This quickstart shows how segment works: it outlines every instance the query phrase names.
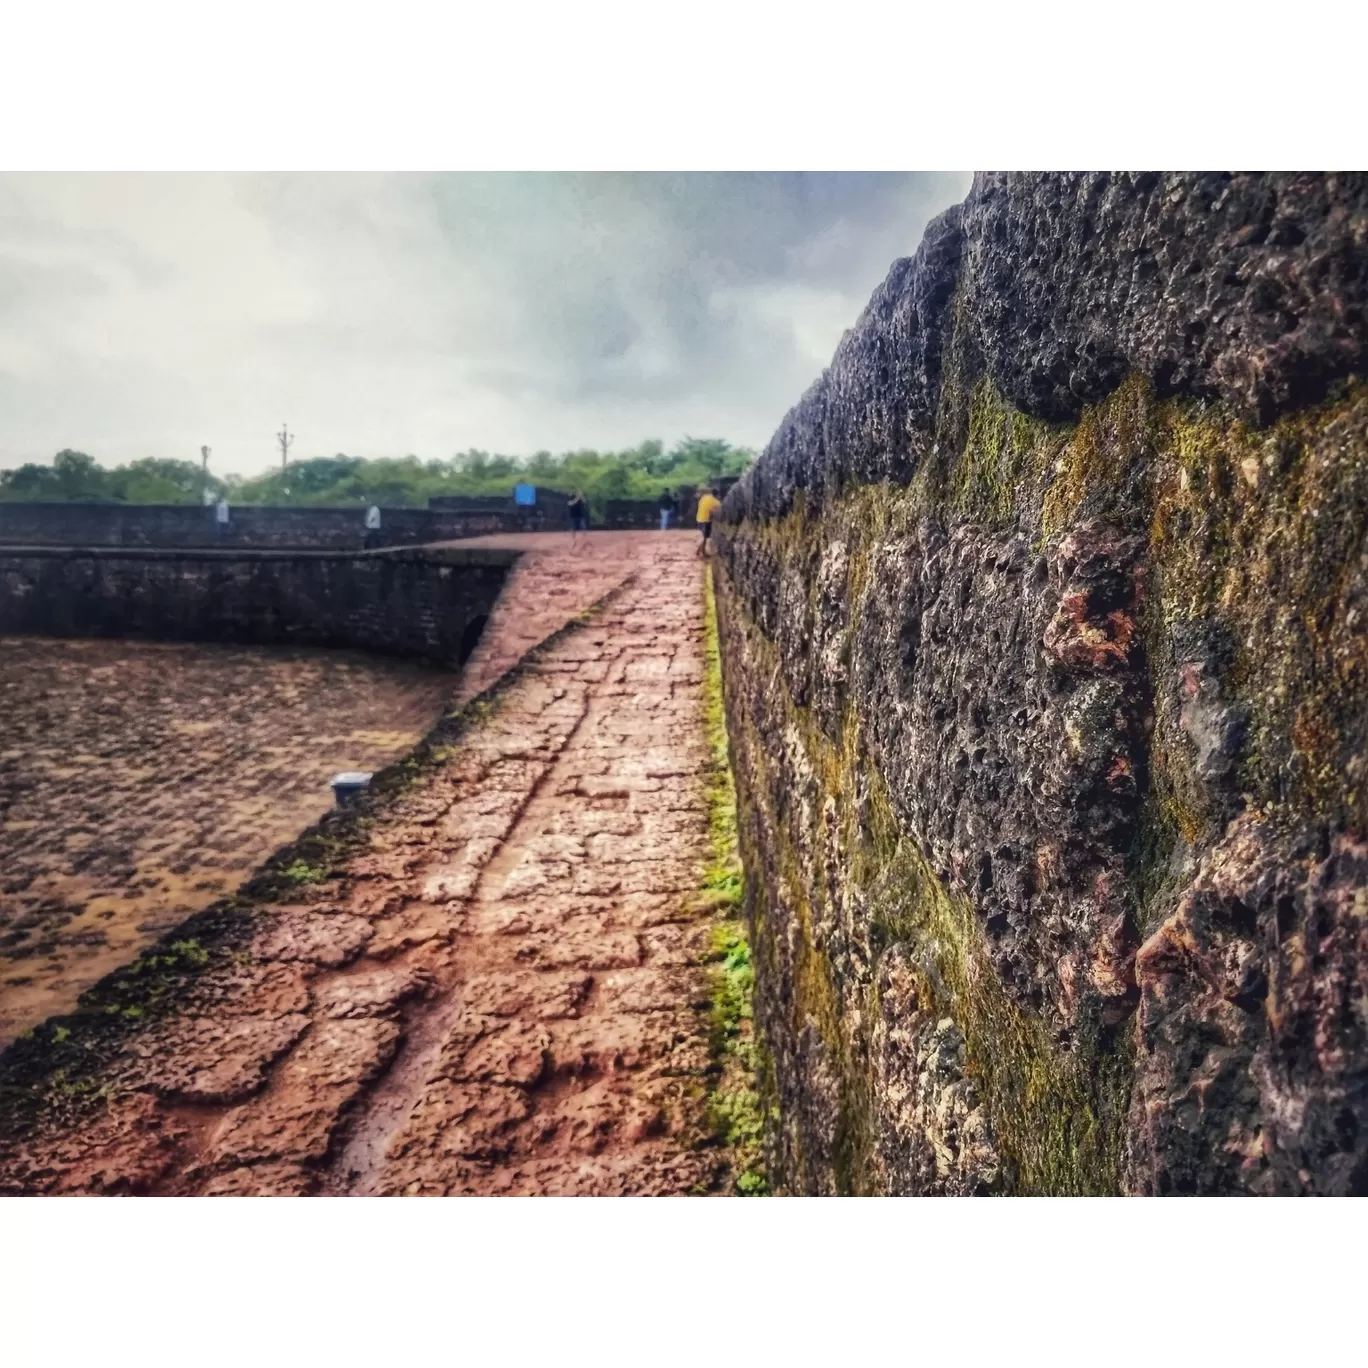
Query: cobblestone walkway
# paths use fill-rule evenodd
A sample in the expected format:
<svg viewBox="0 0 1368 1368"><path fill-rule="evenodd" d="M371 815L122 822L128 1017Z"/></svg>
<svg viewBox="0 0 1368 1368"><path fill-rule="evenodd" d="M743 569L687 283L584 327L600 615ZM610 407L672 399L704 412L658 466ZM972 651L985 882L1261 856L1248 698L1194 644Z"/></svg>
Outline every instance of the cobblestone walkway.
<svg viewBox="0 0 1368 1368"><path fill-rule="evenodd" d="M505 534L465 540L451 545L514 549L522 552L476 649L464 667L457 692L458 701L465 702L481 693L517 663L525 654L624 581L641 566L648 567L667 546L677 553L683 545L679 534L670 534L664 546L658 534L634 532L599 532L584 538L579 547L573 547L569 533Z"/></svg>
<svg viewBox="0 0 1368 1368"><path fill-rule="evenodd" d="M725 1187L727 1159L705 1136L709 921L691 908L706 858L700 573L691 538L662 537L633 547L637 575L598 618L551 645L439 767L384 808L339 877L301 890L296 901L264 910L249 946L196 975L176 1010L133 1036L103 1082L112 1100L76 1132L32 1137L19 1153L0 1154L0 1189L188 1193L680 1193Z"/></svg>

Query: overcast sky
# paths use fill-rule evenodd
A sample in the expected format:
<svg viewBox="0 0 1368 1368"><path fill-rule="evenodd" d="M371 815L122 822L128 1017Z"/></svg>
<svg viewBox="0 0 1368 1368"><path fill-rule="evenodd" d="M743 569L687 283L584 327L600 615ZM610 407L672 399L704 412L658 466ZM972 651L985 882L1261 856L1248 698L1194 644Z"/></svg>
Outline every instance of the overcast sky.
<svg viewBox="0 0 1368 1368"><path fill-rule="evenodd" d="M196 459L202 443L213 447L212 469L252 474L279 459L273 435L285 421L297 435L292 458L334 454L448 456L472 446L515 454L580 447L620 448L649 437L716 436L758 447L823 366L894 259L915 250L927 220L966 193L970 177L952 174L208 175L0 175L0 467L49 458L64 446L86 451L110 465L145 455Z"/></svg>

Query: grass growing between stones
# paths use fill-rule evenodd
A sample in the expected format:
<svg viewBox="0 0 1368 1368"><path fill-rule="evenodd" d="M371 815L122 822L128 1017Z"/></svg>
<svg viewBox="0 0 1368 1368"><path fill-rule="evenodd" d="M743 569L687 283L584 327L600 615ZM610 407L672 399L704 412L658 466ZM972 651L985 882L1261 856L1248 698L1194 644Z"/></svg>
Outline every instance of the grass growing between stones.
<svg viewBox="0 0 1368 1368"><path fill-rule="evenodd" d="M738 844L736 796L731 772L722 689L721 664L712 567L705 576L705 640L704 719L710 754L704 788L709 820L710 853L697 904L715 919L712 944L714 961L708 1040L715 1079L708 1098L707 1119L713 1134L732 1151L735 1192L744 1195L766 1195L770 1189L763 1163L764 1113L755 1082L759 1060L752 1015L754 972L741 910L744 887Z"/></svg>
<svg viewBox="0 0 1368 1368"><path fill-rule="evenodd" d="M23 1033L6 1051L0 1075L0 1141L20 1137L42 1118L74 1117L113 1098L119 1089L100 1075L126 1036L166 1011L178 992L208 964L216 930L228 941L241 923L226 903L198 913L163 940L83 993L75 1013L49 1020Z"/></svg>
<svg viewBox="0 0 1368 1368"><path fill-rule="evenodd" d="M313 866L302 860L296 860L282 871L284 877L301 884L326 882L328 875L326 870Z"/></svg>

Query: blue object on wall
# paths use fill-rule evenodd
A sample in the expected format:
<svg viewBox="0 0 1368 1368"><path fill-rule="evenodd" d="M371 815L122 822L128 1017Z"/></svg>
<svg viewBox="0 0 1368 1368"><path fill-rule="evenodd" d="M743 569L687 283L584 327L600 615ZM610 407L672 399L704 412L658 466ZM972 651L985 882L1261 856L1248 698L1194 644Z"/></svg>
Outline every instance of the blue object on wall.
<svg viewBox="0 0 1368 1368"><path fill-rule="evenodd" d="M514 500L516 505L527 506L536 505L536 490L534 485L521 482L514 485Z"/></svg>

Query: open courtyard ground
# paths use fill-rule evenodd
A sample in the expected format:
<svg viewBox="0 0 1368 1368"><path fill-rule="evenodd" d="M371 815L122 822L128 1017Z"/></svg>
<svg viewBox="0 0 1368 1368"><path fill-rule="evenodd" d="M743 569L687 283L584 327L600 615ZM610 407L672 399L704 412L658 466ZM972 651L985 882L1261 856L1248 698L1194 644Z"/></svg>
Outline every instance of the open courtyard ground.
<svg viewBox="0 0 1368 1368"><path fill-rule="evenodd" d="M71 1010L81 992L189 915L235 889L248 873L332 805L329 778L343 769L377 770L403 754L429 729L451 697L455 682L450 672L353 652L150 642L3 638L0 646L0 1047L48 1016Z"/></svg>

